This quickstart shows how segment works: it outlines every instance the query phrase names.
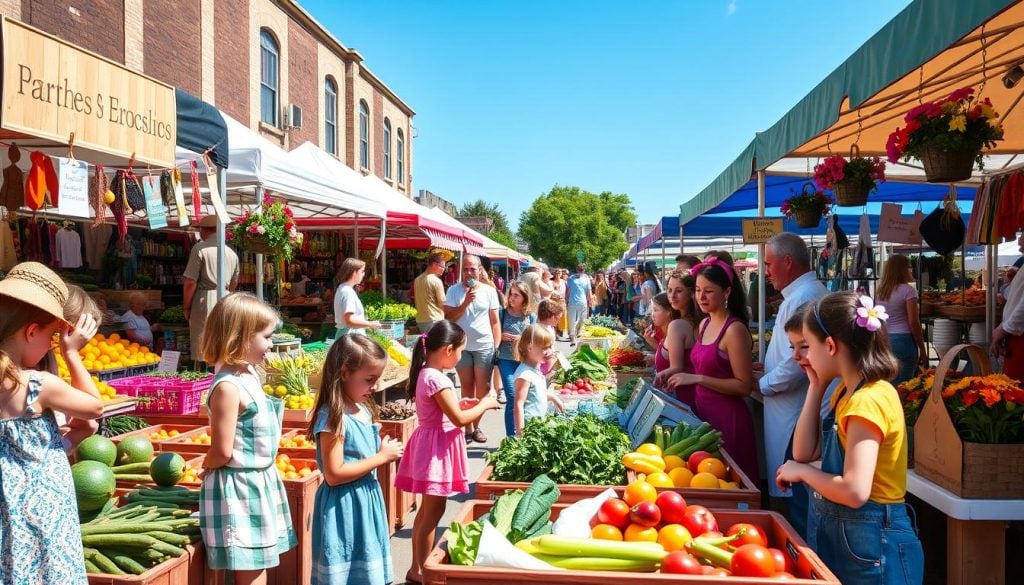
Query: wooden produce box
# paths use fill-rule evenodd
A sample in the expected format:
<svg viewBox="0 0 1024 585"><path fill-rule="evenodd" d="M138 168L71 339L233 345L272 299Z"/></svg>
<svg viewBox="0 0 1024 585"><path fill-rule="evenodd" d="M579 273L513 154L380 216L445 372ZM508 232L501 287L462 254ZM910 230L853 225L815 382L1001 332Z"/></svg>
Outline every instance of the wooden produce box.
<svg viewBox="0 0 1024 585"><path fill-rule="evenodd" d="M278 450L278 454L284 454L290 457L315 461L316 457L316 450L315 446L309 447L287 447L279 446ZM284 429L282 434L281 441L293 438L299 435L306 436L306 428L294 428L292 429Z"/></svg>
<svg viewBox="0 0 1024 585"><path fill-rule="evenodd" d="M484 468L476 483L475 498L481 500L494 500L503 495L508 490L526 490L530 487L530 482L515 482L493 481L489 479L493 471L493 466L489 465ZM625 485L617 486L575 485L559 484L560 495L558 501L560 503L571 503L598 495L610 487L625 489Z"/></svg>
<svg viewBox="0 0 1024 585"><path fill-rule="evenodd" d="M761 509L761 494L759 488L750 480L726 451L721 450L720 454L729 471L728 481L739 483L739 489L684 488L656 488L659 492L666 491L674 491L683 496L687 503L701 505L709 508ZM627 469L627 484L638 478L636 472Z"/></svg>
<svg viewBox="0 0 1024 585"><path fill-rule="evenodd" d="M954 360L962 351L966 351L972 363L975 375L984 376L993 373L987 351L978 346L965 344L953 347L942 358L936 372L934 385L914 427L914 467L917 474L962 498L973 499L1019 499L1024 493L1024 444L983 444L967 442L960 437L941 396L945 375Z"/></svg>
<svg viewBox="0 0 1024 585"><path fill-rule="evenodd" d="M302 428L308 426L313 407L309 408L303 409L297 409L285 408L283 418L284 426L288 428Z"/></svg>
<svg viewBox="0 0 1024 585"><path fill-rule="evenodd" d="M138 415L145 421L153 425L169 424L170 425L186 425L195 428L201 426L208 426L210 422L208 413L203 409L199 413L195 413L186 415L170 414L150 414Z"/></svg>
<svg viewBox="0 0 1024 585"><path fill-rule="evenodd" d="M726 583L736 585L770 585L781 581L773 578L730 577L722 579L702 575L698 576L675 574L624 572L601 572L570 570L536 571L509 568L466 566L449 564L446 550L447 532L440 543L433 549L423 565L423 585L484 585L496 583L529 583L609 585L663 583L687 584ZM711 510L723 530L735 523L746 522L762 528L769 538L769 544L792 556L802 578L785 581L796 583L840 585L838 580L781 515L768 511ZM470 500L465 503L451 521L464 524L479 518L493 507L492 501ZM560 503L552 508L552 521L568 505Z"/></svg>
<svg viewBox="0 0 1024 585"><path fill-rule="evenodd" d="M181 436L198 430L200 426L192 421L182 421L179 425L177 422L165 423L157 423L152 426L139 430L110 437L111 441L118 445L122 439L131 436L143 436L150 440L153 445L155 452L161 451L164 443L171 441ZM170 437L166 439L154 439L152 435L162 430L171 431L176 431L178 435L174 437ZM152 423L147 416L144 421ZM201 423L204 425L208 424L208 421Z"/></svg>
<svg viewBox="0 0 1024 585"><path fill-rule="evenodd" d="M122 576L101 574L88 574L88 581L89 585L188 585L205 583L204 576L206 565L206 555L203 543L200 541L186 547L186 553L178 558L169 560L153 567L139 575Z"/></svg>
<svg viewBox="0 0 1024 585"><path fill-rule="evenodd" d="M205 433L207 437L211 436L211 426L203 426L182 434L175 438L161 442L160 446L160 450L174 452L181 454L205 454L209 451L210 445L204 442L198 442L198 438Z"/></svg>
<svg viewBox="0 0 1024 585"><path fill-rule="evenodd" d="M395 522L396 529L405 526L408 521L412 511L418 507L421 500L421 495L406 492L395 487L396 501L395 507L396 511ZM403 444L407 444L417 424L417 416L413 416L399 421L379 421L381 425L380 437L388 436L399 439ZM392 484L397 471L397 461L395 467L395 472L392 476Z"/></svg>
<svg viewBox="0 0 1024 585"><path fill-rule="evenodd" d="M395 476L397 472L397 462L390 462L377 468L377 479L382 492L388 527L388 532L389 536L393 536L398 526L397 519L398 495L398 491L394 484Z"/></svg>

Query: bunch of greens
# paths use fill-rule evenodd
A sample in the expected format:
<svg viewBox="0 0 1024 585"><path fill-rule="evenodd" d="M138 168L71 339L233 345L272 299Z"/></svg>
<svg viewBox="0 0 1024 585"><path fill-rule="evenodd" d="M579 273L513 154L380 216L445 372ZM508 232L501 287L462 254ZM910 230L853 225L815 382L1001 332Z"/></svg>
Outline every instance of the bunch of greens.
<svg viewBox="0 0 1024 585"><path fill-rule="evenodd" d="M158 320L161 323L183 323L187 322L184 316L184 310L182 305L169 307L163 310Z"/></svg>
<svg viewBox="0 0 1024 585"><path fill-rule="evenodd" d="M195 381L204 380L212 375L208 372L194 371L188 370L175 372L161 371L154 370L143 375L150 377L169 379L178 379L184 381Z"/></svg>
<svg viewBox="0 0 1024 585"><path fill-rule="evenodd" d="M641 378L634 378L627 381L616 389L614 393L609 393L605 395L605 404L613 404L624 410L638 386L642 386L645 381Z"/></svg>
<svg viewBox="0 0 1024 585"><path fill-rule="evenodd" d="M380 321L405 321L416 316L416 310L414 306L393 302L382 304L365 306L366 317L371 320Z"/></svg>
<svg viewBox="0 0 1024 585"><path fill-rule="evenodd" d="M602 381L612 377L612 372L608 358L608 352L600 349L595 349L588 345L581 345L575 354L569 357L570 368L559 372L556 378L556 382L560 383L573 382L582 378L588 378L594 381Z"/></svg>
<svg viewBox="0 0 1024 585"><path fill-rule="evenodd" d="M138 417L130 415L116 415L108 418L104 420L102 435L110 437L146 428L152 425Z"/></svg>
<svg viewBox="0 0 1024 585"><path fill-rule="evenodd" d="M585 325L608 328L621 333L626 333L626 328L618 318L606 315L597 315L586 320Z"/></svg>
<svg viewBox="0 0 1024 585"><path fill-rule="evenodd" d="M630 439L617 425L603 421L590 414L580 414L575 416L555 416L534 418L528 421L521 436L505 438L497 450L487 455L487 461L494 467L491 480L521 482L530 481L546 473L556 484L621 486L626 477L621 457L630 450Z"/></svg>

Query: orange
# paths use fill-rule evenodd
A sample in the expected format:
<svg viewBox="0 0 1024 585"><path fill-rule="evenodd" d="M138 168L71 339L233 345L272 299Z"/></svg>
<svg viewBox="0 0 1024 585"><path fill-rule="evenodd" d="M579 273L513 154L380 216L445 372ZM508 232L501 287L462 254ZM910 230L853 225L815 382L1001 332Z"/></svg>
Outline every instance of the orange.
<svg viewBox="0 0 1024 585"><path fill-rule="evenodd" d="M684 465L683 467L675 468L668 472L669 477L671 478L675 487L689 487L694 474L687 468Z"/></svg>
<svg viewBox="0 0 1024 585"><path fill-rule="evenodd" d="M624 540L628 542L657 542L659 534L656 528L652 527L646 527L635 524L630 524L624 532Z"/></svg>
<svg viewBox="0 0 1024 585"><path fill-rule="evenodd" d="M662 450L656 444L648 443L644 443L639 446L636 450L636 452L641 453L645 455L656 456L660 457L662 454Z"/></svg>
<svg viewBox="0 0 1024 585"><path fill-rule="evenodd" d="M622 541L624 537L621 531L615 526L608 524L598 524L592 529L591 538L603 540L609 540Z"/></svg>
<svg viewBox="0 0 1024 585"><path fill-rule="evenodd" d="M670 488L674 487L674 483L670 476L663 472L657 472L648 475L646 478L647 483L657 488Z"/></svg>
<svg viewBox="0 0 1024 585"><path fill-rule="evenodd" d="M693 476L689 487L694 488L711 488L715 489L719 488L719 479L711 473L705 472L700 472Z"/></svg>
<svg viewBox="0 0 1024 585"><path fill-rule="evenodd" d="M677 456L670 455L668 456L664 456L664 460L666 465L665 471L668 472L674 469L687 466L685 462L682 458Z"/></svg>
<svg viewBox="0 0 1024 585"><path fill-rule="evenodd" d="M627 504L631 507L641 502L655 502L657 498L657 491L655 487L643 480L636 480L628 485L625 491L624 498Z"/></svg>
<svg viewBox="0 0 1024 585"><path fill-rule="evenodd" d="M719 459L710 457L701 461L698 465L698 472L706 472L710 473L719 479L726 479L727 471L725 464Z"/></svg>
<svg viewBox="0 0 1024 585"><path fill-rule="evenodd" d="M739 489L739 485L738 482L731 482L723 480L719 480L719 487L723 489Z"/></svg>
<svg viewBox="0 0 1024 585"><path fill-rule="evenodd" d="M670 524L661 528L659 532L657 541L666 551L671 552L683 550L688 542L692 540L692 536L686 528L679 524Z"/></svg>
<svg viewBox="0 0 1024 585"><path fill-rule="evenodd" d="M121 336L117 333L113 333L106 339L111 342L117 342L121 340Z"/></svg>

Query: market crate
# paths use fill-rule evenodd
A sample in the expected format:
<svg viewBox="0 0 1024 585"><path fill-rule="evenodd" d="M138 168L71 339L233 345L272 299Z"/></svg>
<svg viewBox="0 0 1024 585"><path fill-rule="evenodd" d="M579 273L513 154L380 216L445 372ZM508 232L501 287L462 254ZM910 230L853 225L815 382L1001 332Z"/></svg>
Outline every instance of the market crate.
<svg viewBox="0 0 1024 585"><path fill-rule="evenodd" d="M186 553L178 558L171 559L153 567L140 575L122 576L99 574L88 574L88 584L93 585L188 585L205 583L204 576L206 568L206 554L202 541L186 546Z"/></svg>
<svg viewBox="0 0 1024 585"><path fill-rule="evenodd" d="M209 388L209 381L186 381L170 379L159 385L143 386L138 388L136 396L138 400L136 408L137 413L144 414L151 413L174 414L192 414L198 412L201 402L202 393Z"/></svg>
<svg viewBox="0 0 1024 585"><path fill-rule="evenodd" d="M295 480L284 479L284 483L293 525L297 536L297 545L281 556L279 566L268 571L268 582L283 585L310 582L312 569L312 521L316 492L323 479L321 471L316 471L306 477ZM292 459L293 461L316 468L315 460Z"/></svg>
<svg viewBox="0 0 1024 585"><path fill-rule="evenodd" d="M696 576L676 574L566 570L534 571L510 568L466 566L449 564L446 548L448 532L426 558L423 569L423 585L484 585L494 583L522 583L616 585L627 583L638 585L657 583L696 584L714 582L721 582L738 585L771 585L780 581L773 578L729 577L724 580L702 575ZM758 510L745 511L712 509L712 511L722 529L739 522L750 523L764 530L771 546L778 548L793 558L801 578L787 581L796 583L840 585L839 580L807 545L782 516L774 512ZM493 505L492 501L470 500L458 511L452 521L464 524L477 519L489 511ZM556 518L568 504L560 503L553 506L552 519Z"/></svg>
<svg viewBox="0 0 1024 585"><path fill-rule="evenodd" d="M158 364L155 363L151 364L137 366L133 366L126 368L126 376L130 377L135 376L140 376L153 371L158 367Z"/></svg>
<svg viewBox="0 0 1024 585"><path fill-rule="evenodd" d="M129 396L137 396L138 389L141 387L149 387L161 385L161 379L156 377L141 375L135 375L109 381L108 383L119 394L123 394Z"/></svg>
<svg viewBox="0 0 1024 585"><path fill-rule="evenodd" d="M182 454L207 454L211 445L197 441L202 435L211 436L211 426L202 426L182 434L174 438L160 443L160 450L175 452Z"/></svg>
<svg viewBox="0 0 1024 585"><path fill-rule="evenodd" d="M659 491L673 491L682 495L688 504L696 504L711 508L761 509L761 493L757 485L749 479L727 452L723 450L719 454L729 470L728 481L739 483L739 489L686 488L655 488ZM627 469L627 484L638 478L636 472Z"/></svg>
<svg viewBox="0 0 1024 585"><path fill-rule="evenodd" d="M316 450L315 446L311 447L283 447L279 445L278 450L278 454L285 454L291 457L295 458L315 460L316 454ZM282 441L294 438L298 435L306 436L306 428L285 430L281 438Z"/></svg>
<svg viewBox="0 0 1024 585"><path fill-rule="evenodd" d="M526 490L530 487L530 482L510 482L489 480L493 470L493 466L489 465L484 468L476 482L475 498L482 500L494 500L503 495L508 490ZM572 503L587 498L593 497L606 490L609 486L559 484L560 495L558 501L560 503ZM626 488L622 486L610 486L617 488Z"/></svg>
<svg viewBox="0 0 1024 585"><path fill-rule="evenodd" d="M298 409L285 408L283 419L285 427L292 428L303 428L308 426L313 407L310 408Z"/></svg>
<svg viewBox="0 0 1024 585"><path fill-rule="evenodd" d="M203 462L204 456L195 456L195 454L178 452L185 460L186 467L198 470L201 470ZM127 491L135 488L140 485L148 485L153 486L156 484L151 480L142 482L138 481L130 481L118 480L116 483L116 488ZM201 486L201 482L179 482L178 485L195 490ZM116 495L124 495L120 491ZM171 449L166 452L172 452Z"/></svg>
<svg viewBox="0 0 1024 585"><path fill-rule="evenodd" d="M146 437L153 443L155 451L160 451L163 443L171 440L182 434L188 433L196 430L200 427L195 424L185 424L183 420L183 424L158 424L138 430L111 437L109 438L116 444L128 436L133 436L140 435ZM152 435L162 430L169 432L175 431L179 434L175 437L169 437L166 439L154 439Z"/></svg>
<svg viewBox="0 0 1024 585"><path fill-rule="evenodd" d="M119 368L115 369L111 369L95 371L90 371L89 374L96 377L103 382L109 382L127 376L127 368Z"/></svg>
<svg viewBox="0 0 1024 585"><path fill-rule="evenodd" d="M376 469L378 482L382 492L388 527L388 532L389 536L393 536L398 526L397 519L398 495L398 491L394 484L395 476L397 472L397 466L396 462L390 462L381 466Z"/></svg>
<svg viewBox="0 0 1024 585"><path fill-rule="evenodd" d="M400 440L403 444L407 444L417 424L417 417L414 415L405 419L396 421L389 421L383 420L379 421L381 425L380 435L382 439L386 435ZM413 510L417 508L422 496L394 488L396 493L396 510L395 523L398 528L406 525ZM397 473L397 464L395 469Z"/></svg>

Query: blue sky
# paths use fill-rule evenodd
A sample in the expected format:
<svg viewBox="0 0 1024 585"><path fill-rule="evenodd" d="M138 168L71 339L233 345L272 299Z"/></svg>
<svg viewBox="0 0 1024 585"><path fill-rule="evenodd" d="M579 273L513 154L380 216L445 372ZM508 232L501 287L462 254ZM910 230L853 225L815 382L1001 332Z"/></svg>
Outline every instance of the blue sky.
<svg viewBox="0 0 1024 585"><path fill-rule="evenodd" d="M910 0L860 0L853 2L810 0L658 0L635 2L600 0L532 0L473 2L462 0L401 1L305 0L301 4L346 45L361 51L369 68L415 109L413 188L428 189L458 204L479 198L500 204L514 226L533 200L556 184L629 194L641 221L648 224L678 212L678 205L705 187L748 143L756 131L767 128L907 4Z"/></svg>

